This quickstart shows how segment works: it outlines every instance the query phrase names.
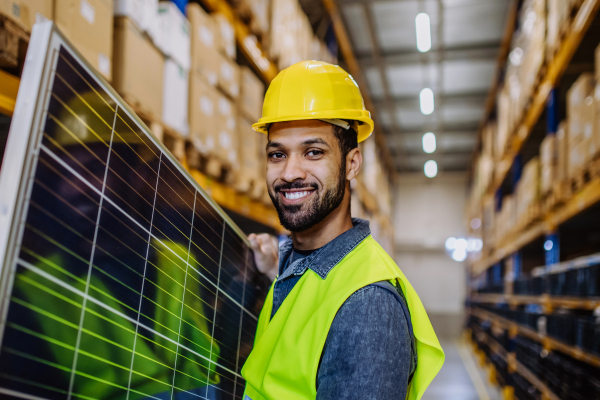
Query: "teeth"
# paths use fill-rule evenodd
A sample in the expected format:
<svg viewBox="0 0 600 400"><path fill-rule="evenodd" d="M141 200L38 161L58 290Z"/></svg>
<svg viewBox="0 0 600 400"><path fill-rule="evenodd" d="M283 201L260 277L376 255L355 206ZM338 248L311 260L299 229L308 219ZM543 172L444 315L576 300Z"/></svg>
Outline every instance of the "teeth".
<svg viewBox="0 0 600 400"><path fill-rule="evenodd" d="M285 197L288 199L298 199L304 197L310 193L310 191L304 191L300 192L284 192Z"/></svg>

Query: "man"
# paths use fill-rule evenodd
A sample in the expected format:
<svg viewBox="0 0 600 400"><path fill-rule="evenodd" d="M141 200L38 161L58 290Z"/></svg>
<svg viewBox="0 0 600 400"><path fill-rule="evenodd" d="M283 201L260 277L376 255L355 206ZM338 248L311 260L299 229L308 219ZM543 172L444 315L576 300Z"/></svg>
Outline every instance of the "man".
<svg viewBox="0 0 600 400"><path fill-rule="evenodd" d="M291 240L283 243L278 252L276 244L266 235L249 235L258 269L275 280L270 290L259 318L255 346L242 370L246 383L245 400L342 399L419 399L443 363L444 355L419 298L399 268L371 236L368 221L350 218L350 181L358 175L363 158L357 144L371 135L373 124L356 83L342 68L321 62L305 61L285 69L273 80L266 94L262 118L252 127L259 132L268 134L266 179L269 193L283 226L291 232Z"/></svg>

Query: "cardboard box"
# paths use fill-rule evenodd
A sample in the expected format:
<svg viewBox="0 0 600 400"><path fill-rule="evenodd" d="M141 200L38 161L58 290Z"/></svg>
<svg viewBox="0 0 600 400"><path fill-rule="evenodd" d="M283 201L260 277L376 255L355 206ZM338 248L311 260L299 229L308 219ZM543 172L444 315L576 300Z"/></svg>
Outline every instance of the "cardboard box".
<svg viewBox="0 0 600 400"><path fill-rule="evenodd" d="M190 137L195 148L204 155L211 153L216 152L217 141L217 106L219 95L217 89L211 86L199 75L193 73L190 75L189 108Z"/></svg>
<svg viewBox="0 0 600 400"><path fill-rule="evenodd" d="M146 32L152 37L157 33L158 17L158 0L114 0L114 16L124 16L128 17L137 24L140 29Z"/></svg>
<svg viewBox="0 0 600 400"><path fill-rule="evenodd" d="M569 155L568 134L568 121L565 120L560 123L558 127L556 135L557 145L557 178L559 181L563 181L568 178L568 173L567 168Z"/></svg>
<svg viewBox="0 0 600 400"><path fill-rule="evenodd" d="M219 62L218 87L227 95L234 100L238 97L240 90L240 67L233 61L219 54L218 53Z"/></svg>
<svg viewBox="0 0 600 400"><path fill-rule="evenodd" d="M547 135L543 140L540 146L540 188L542 195L543 195L550 191L554 182L557 178L558 164L557 140L556 135Z"/></svg>
<svg viewBox="0 0 600 400"><path fill-rule="evenodd" d="M219 93L217 105L217 116L218 140L216 148L219 158L226 163L232 164L237 162L237 153L234 141L236 137L237 114L235 111L234 103L224 95Z"/></svg>
<svg viewBox="0 0 600 400"><path fill-rule="evenodd" d="M265 34L269 32L270 26L270 0L250 0L248 1L253 17L253 23L256 23L256 29Z"/></svg>
<svg viewBox="0 0 600 400"><path fill-rule="evenodd" d="M115 22L115 37L113 75L113 86L127 101L140 108L157 120L162 120L163 79L164 59L161 53L143 34L132 21L125 17L116 17Z"/></svg>
<svg viewBox="0 0 600 400"><path fill-rule="evenodd" d="M583 140L590 137L593 125L593 117L589 116L594 114L590 109L593 105L593 100L595 85L594 76L590 73L584 73L579 77L567 92L567 117L569 122L568 131L568 141L570 145L575 146Z"/></svg>
<svg viewBox="0 0 600 400"><path fill-rule="evenodd" d="M54 20L60 30L91 65L96 68L108 81L112 80L113 30L113 0L55 0Z"/></svg>
<svg viewBox="0 0 600 400"><path fill-rule="evenodd" d="M217 29L216 28L218 48L220 52L231 60L236 60L236 44L235 31L233 26L231 22L224 14L218 13L211 14L214 19Z"/></svg>
<svg viewBox="0 0 600 400"><path fill-rule="evenodd" d="M128 17L132 22L136 23L139 28L143 30L142 25L144 14L143 10L145 5L143 0L114 0L114 15L117 16Z"/></svg>
<svg viewBox="0 0 600 400"><path fill-rule="evenodd" d="M54 0L0 0L0 13L4 14L22 26L27 32L31 32L33 25L38 22L42 22L53 18Z"/></svg>
<svg viewBox="0 0 600 400"><path fill-rule="evenodd" d="M191 65L191 45L190 32L191 30L189 22L177 6L177 5L170 1L162 1L159 3L158 16L161 33L165 37L157 44L165 55L172 58L183 68L189 72Z"/></svg>
<svg viewBox="0 0 600 400"><path fill-rule="evenodd" d="M190 22L191 30L191 72L204 76L209 83L213 86L217 86L220 66L220 58L218 52L218 37L216 31L216 22L196 3L189 3L186 10Z"/></svg>
<svg viewBox="0 0 600 400"><path fill-rule="evenodd" d="M569 147L568 166L567 165L568 177L572 178L577 174L578 174L588 160L588 147L589 145L588 140L583 140L575 146Z"/></svg>
<svg viewBox="0 0 600 400"><path fill-rule="evenodd" d="M166 58L164 67L163 96L162 108L163 112L163 122L169 127L175 130L183 136L188 136L189 132L188 115L189 86L188 71L182 67L172 59Z"/></svg>
<svg viewBox="0 0 600 400"><path fill-rule="evenodd" d="M252 121L248 119L239 113L237 121L237 134L235 140L235 144L237 152L237 161L233 164L237 175L236 184L236 189L242 192L246 192L252 189L253 185L257 184L261 180L260 173L260 165L258 155L259 134L252 129Z"/></svg>
<svg viewBox="0 0 600 400"><path fill-rule="evenodd" d="M245 66L241 68L240 93L239 102L240 112L247 118L255 122L262 117L262 107L265 90L265 85L254 73L250 68Z"/></svg>

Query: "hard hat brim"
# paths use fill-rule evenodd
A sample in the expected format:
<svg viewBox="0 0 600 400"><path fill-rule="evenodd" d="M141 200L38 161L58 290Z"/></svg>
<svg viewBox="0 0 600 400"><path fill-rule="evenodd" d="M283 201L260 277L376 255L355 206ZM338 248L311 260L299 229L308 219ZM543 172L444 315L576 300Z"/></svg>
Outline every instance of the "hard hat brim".
<svg viewBox="0 0 600 400"><path fill-rule="evenodd" d="M349 119L359 121L358 130L358 135L357 139L359 143L367 139L372 133L374 129L374 123L369 115L360 115L353 118L341 117L339 110L332 113L329 115L324 115L324 113L319 113L319 115L314 115L299 117L262 118L256 123L252 125L253 130L260 133L268 134L268 126L273 123L280 122L284 122L300 120L309 120L332 119Z"/></svg>

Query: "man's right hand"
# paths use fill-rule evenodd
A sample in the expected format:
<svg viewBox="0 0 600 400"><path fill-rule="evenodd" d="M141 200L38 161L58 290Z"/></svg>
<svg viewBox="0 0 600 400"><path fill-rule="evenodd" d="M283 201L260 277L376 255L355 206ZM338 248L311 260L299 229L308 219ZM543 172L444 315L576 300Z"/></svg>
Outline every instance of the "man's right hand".
<svg viewBox="0 0 600 400"><path fill-rule="evenodd" d="M279 244L277 238L268 234L250 234L248 237L252 249L254 253L254 258L257 269L268 277L272 282L277 277L279 260Z"/></svg>

